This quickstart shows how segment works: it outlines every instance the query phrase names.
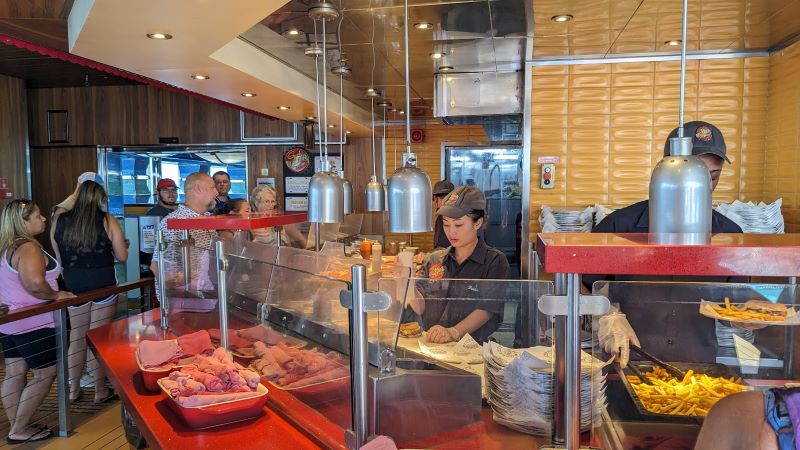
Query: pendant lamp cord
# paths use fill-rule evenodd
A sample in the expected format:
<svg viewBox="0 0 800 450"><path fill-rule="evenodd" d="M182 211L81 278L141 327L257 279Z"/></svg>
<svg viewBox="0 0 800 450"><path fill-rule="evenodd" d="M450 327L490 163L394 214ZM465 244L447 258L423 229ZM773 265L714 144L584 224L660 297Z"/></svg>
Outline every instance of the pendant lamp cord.
<svg viewBox="0 0 800 450"><path fill-rule="evenodd" d="M406 133L406 153L410 155L411 151L410 114L411 116L410 103L410 85L409 52L409 27L408 23L409 15L409 9L408 0L404 0L404 40L405 50L404 54L405 64L405 97Z"/></svg>
<svg viewBox="0 0 800 450"><path fill-rule="evenodd" d="M321 154L323 150L322 145L322 130L320 126L322 119L321 120L320 97L319 69L319 57L316 53L314 59L315 60L316 96L317 123L317 127L319 135L319 150ZM315 48L318 48L318 41L316 21L313 21L314 29L314 44Z"/></svg>
<svg viewBox="0 0 800 450"><path fill-rule="evenodd" d="M324 136L324 154L323 158L326 162L325 166L329 170L327 165L328 157L328 100L327 77L327 72L326 68L327 64L326 37L326 22L323 18L322 23L322 56L323 92Z"/></svg>
<svg viewBox="0 0 800 450"><path fill-rule="evenodd" d="M376 177L376 160L375 137L374 97L375 94L374 75L376 65L375 50L375 23L374 12L372 8L372 0L370 0L369 5L372 29L371 27L371 40L372 58L371 81L370 87L373 91L370 96L371 108L371 147L373 171L372 175L374 180Z"/></svg>
<svg viewBox="0 0 800 450"><path fill-rule="evenodd" d="M688 0L683 0L682 31L681 56L680 71L680 84L679 117L678 138L684 138L684 108L685 86L686 57L687 35Z"/></svg>

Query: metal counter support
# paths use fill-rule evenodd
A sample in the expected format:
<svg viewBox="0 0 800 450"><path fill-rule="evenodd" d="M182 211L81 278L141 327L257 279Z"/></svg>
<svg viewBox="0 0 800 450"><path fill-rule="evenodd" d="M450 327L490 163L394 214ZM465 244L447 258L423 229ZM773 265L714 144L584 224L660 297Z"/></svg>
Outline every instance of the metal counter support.
<svg viewBox="0 0 800 450"><path fill-rule="evenodd" d="M69 332L67 325L67 308L62 308L53 312L55 327L56 338L57 370L57 396L59 428L58 435L62 437L66 437L71 433L72 429L69 411L69 385L68 362Z"/></svg>
<svg viewBox="0 0 800 450"><path fill-rule="evenodd" d="M566 450L578 450L580 441L580 376L581 372L580 317L580 274L566 274L568 314L566 318L565 361L566 370L565 385L565 414Z"/></svg>
<svg viewBox="0 0 800 450"><path fill-rule="evenodd" d="M228 261L225 255L225 242L220 240L215 242L218 291L219 324L220 332L220 345L227 350L229 349L228 334L228 327L227 286L226 273L228 266Z"/></svg>
<svg viewBox="0 0 800 450"><path fill-rule="evenodd" d="M351 448L360 449L366 442L369 434L368 425L368 411L367 406L368 398L367 385L368 381L367 338L367 316L365 308L366 268L362 265L354 265L351 270L352 280L352 331L351 368L352 376L351 385L353 410L352 427L352 436L353 442L350 442Z"/></svg>
<svg viewBox="0 0 800 450"><path fill-rule="evenodd" d="M169 310L169 302L166 293L165 264L165 252L168 244L164 241L162 231L157 228L156 237L156 245L159 255L159 259L157 262L157 274L156 287L158 295L160 314L160 325L161 329L165 330L169 328L169 322L168 318Z"/></svg>
<svg viewBox="0 0 800 450"><path fill-rule="evenodd" d="M190 290L192 274L191 272L190 245L189 230L181 230L181 250L182 266L184 273L184 290L188 291Z"/></svg>
<svg viewBox="0 0 800 450"><path fill-rule="evenodd" d="M565 338L566 320L566 316L556 315L554 318L553 344L555 349L554 354L554 379L555 387L554 391L553 434L553 443L562 445L565 441L565 383L566 375L565 357L566 342ZM555 290L554 294L558 296L565 296L567 293L566 276L563 274L555 274Z"/></svg>

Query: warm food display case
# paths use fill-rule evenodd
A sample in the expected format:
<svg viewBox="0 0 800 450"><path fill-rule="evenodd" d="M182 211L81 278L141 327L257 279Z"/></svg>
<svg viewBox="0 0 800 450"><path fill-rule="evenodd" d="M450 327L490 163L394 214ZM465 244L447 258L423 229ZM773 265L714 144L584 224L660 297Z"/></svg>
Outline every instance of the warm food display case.
<svg viewBox="0 0 800 450"><path fill-rule="evenodd" d="M564 413L556 415L555 439L564 438L568 449L576 449L585 436L575 427L582 383L576 376L583 364L575 351L582 345L580 332L590 330L597 336L600 320L582 320L594 298L606 298L628 318L641 346L631 345L630 362L625 368L613 363L607 370L606 398L609 404L600 428L594 429L590 439L604 448L692 448L707 411L720 399L746 390L763 390L796 380L795 334L797 299L796 275L800 274L800 235L713 235L707 245L680 245L680 236L593 233L586 235L564 234L539 234L536 250L546 272L556 274L555 290L564 302L569 314L556 322L556 361L564 359L562 396L555 408L564 407ZM757 283L765 277L782 278L782 284ZM591 283L592 295L581 294L581 274L585 285Z"/></svg>

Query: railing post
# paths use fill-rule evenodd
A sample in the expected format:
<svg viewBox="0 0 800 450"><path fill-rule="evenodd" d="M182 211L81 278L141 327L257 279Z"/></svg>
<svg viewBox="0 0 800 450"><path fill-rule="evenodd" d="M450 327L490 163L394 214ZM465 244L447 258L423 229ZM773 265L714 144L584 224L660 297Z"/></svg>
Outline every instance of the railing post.
<svg viewBox="0 0 800 450"><path fill-rule="evenodd" d="M190 249L191 244L189 230L181 230L181 256L184 274L184 291L190 291L192 274L191 265L191 247Z"/></svg>
<svg viewBox="0 0 800 450"><path fill-rule="evenodd" d="M581 361L580 314L580 274L567 274L567 305L565 351L565 369L566 374L565 381L565 404L566 450L578 450L580 442L581 413L580 409Z"/></svg>
<svg viewBox="0 0 800 450"><path fill-rule="evenodd" d="M225 243L221 239L215 242L218 291L219 326L220 330L220 345L227 350L229 349L228 334L228 319L227 296L227 291L226 274L228 263L227 257L225 255Z"/></svg>
<svg viewBox="0 0 800 450"><path fill-rule="evenodd" d="M552 336L554 351L554 383L553 442L557 444L563 444L566 438L565 427L565 389L566 371L565 360L566 338L565 334L566 322L566 317L561 315L556 315L554 318L554 326ZM567 294L566 278L565 274L556 274L554 286L555 295L562 296Z"/></svg>
<svg viewBox="0 0 800 450"><path fill-rule="evenodd" d="M159 229L156 234L156 243L159 253L159 259L157 263L157 289L160 311L160 325L161 329L165 330L169 328L169 321L168 317L169 311L169 304L166 292L165 267L166 263L166 249L168 244L164 241L162 231Z"/></svg>
<svg viewBox="0 0 800 450"><path fill-rule="evenodd" d="M60 437L67 437L71 432L71 423L69 409L69 386L68 363L69 331L67 325L67 308L65 307L53 312L55 326L56 342L57 396L59 429L58 433Z"/></svg>
<svg viewBox="0 0 800 450"><path fill-rule="evenodd" d="M367 352L367 315L364 306L364 297L366 286L366 270L364 265L353 265L351 270L352 280L352 334L351 339L352 347L351 351L352 391L353 412L352 425L353 448L359 449L366 443L369 435L368 424L368 392L367 385L368 381L367 374L368 367Z"/></svg>

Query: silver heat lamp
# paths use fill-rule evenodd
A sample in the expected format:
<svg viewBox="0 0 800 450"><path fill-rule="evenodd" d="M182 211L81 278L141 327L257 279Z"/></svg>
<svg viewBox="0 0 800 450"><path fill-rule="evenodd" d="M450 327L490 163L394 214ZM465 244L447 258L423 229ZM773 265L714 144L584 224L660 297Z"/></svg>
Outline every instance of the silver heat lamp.
<svg viewBox="0 0 800 450"><path fill-rule="evenodd" d="M670 139L670 154L662 159L653 170L649 187L649 232L655 235L655 240L661 243L674 244L705 244L709 242L712 229L712 180L706 164L696 156L692 155L692 137L684 137L684 109L688 0L683 0L679 119L678 136Z"/></svg>
<svg viewBox="0 0 800 450"><path fill-rule="evenodd" d="M339 171L339 176L342 181L343 195L343 214L346 215L353 213L353 186L351 182L345 177L344 171Z"/></svg>
<svg viewBox="0 0 800 450"><path fill-rule="evenodd" d="M430 179L423 171L416 167L416 156L411 152L410 119L410 86L409 63L409 23L408 0L404 0L404 39L405 79L406 127L406 148L405 163L396 170L389 181L388 188L389 231L395 233L413 233L428 232L432 230L432 191Z"/></svg>
<svg viewBox="0 0 800 450"><path fill-rule="evenodd" d="M378 181L376 176L374 174L366 187L366 195L367 211L372 212L381 212L386 210L385 200L386 196L386 192L383 184Z"/></svg>
<svg viewBox="0 0 800 450"><path fill-rule="evenodd" d="M321 165L320 170L313 175L309 183L308 198L308 221L315 224L328 223L341 223L344 218L344 189L342 179L335 173L331 171L330 163L328 157L328 107L327 103L328 93L327 79L326 30L326 22L339 17L338 10L330 4L325 2L321 2L308 9L308 15L314 22L314 32L316 41L316 21L321 22L322 28L321 56L322 64L321 70L316 66L318 80L320 71L323 79L322 86L322 105L321 116L319 111L320 107L319 94L317 100L318 115L321 119L319 131L322 140Z"/></svg>

